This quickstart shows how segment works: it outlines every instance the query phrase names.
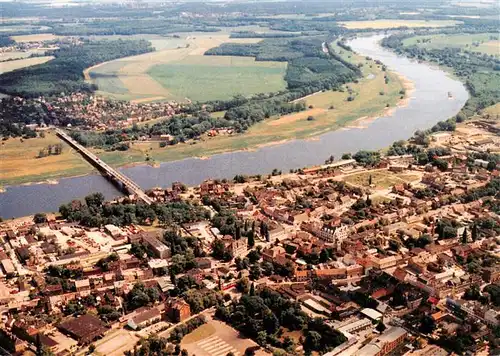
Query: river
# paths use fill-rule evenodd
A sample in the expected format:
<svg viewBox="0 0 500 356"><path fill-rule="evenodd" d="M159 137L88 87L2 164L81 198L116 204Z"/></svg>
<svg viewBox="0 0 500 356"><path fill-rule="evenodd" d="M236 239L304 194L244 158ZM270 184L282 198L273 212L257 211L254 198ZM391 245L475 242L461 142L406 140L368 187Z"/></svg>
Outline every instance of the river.
<svg viewBox="0 0 500 356"><path fill-rule="evenodd" d="M396 108L391 116L382 117L368 124L366 128L341 129L323 134L316 140L295 140L283 144L267 146L254 151L239 151L215 155L207 159L186 159L162 164L157 168L145 165L121 169L124 173L145 189L157 186L165 187L176 181L191 185L196 185L209 178L231 178L237 174L256 174L269 173L275 168L287 171L292 168L299 168L323 163L331 155L339 157L346 152L356 152L360 150L376 150L389 146L393 141L410 138L416 130L429 128L439 121L448 119L459 111L469 97L463 84L440 69L399 56L381 47L378 43L382 35L354 39L349 44L358 53L381 61L391 70L399 73L414 83L415 89L407 106ZM29 215L42 211L56 211L61 204L94 192L101 192L109 199L121 194L99 174L79 177L61 179L58 184L36 184L6 187L6 191L0 194L0 216L7 218ZM449 91L453 96L452 100L448 98Z"/></svg>

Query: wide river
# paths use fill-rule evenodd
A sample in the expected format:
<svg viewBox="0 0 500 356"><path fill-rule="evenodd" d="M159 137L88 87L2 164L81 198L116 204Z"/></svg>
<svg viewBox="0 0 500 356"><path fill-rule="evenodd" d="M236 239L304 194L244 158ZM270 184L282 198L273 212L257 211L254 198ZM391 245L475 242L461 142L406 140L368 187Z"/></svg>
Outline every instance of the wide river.
<svg viewBox="0 0 500 356"><path fill-rule="evenodd" d="M145 189L157 186L166 187L176 180L189 185L195 185L209 178L231 178L237 174L255 174L270 173L275 167L284 171L291 169L320 164L331 155L339 158L343 152L356 152L360 150L376 150L389 146L393 141L410 138L416 130L429 128L439 121L448 119L459 111L468 98L468 93L462 83L452 78L441 70L397 55L381 47L378 43L383 36L357 38L349 43L353 49L360 54L382 61L389 69L399 73L414 83L415 89L407 106L396 109L391 116L380 118L368 124L366 128L355 128L333 131L319 136L317 140L297 140L282 144L267 146L254 151L239 151L215 155L207 159L186 159L162 164L157 168L145 165L121 169L124 173ZM84 196L93 192L102 192L108 199L121 194L102 177L94 174L85 176L63 179L57 184L37 184L6 187L6 191L0 194L0 216L4 218L24 216L43 211L56 211L61 204ZM448 96L449 91L454 96L451 100Z"/></svg>

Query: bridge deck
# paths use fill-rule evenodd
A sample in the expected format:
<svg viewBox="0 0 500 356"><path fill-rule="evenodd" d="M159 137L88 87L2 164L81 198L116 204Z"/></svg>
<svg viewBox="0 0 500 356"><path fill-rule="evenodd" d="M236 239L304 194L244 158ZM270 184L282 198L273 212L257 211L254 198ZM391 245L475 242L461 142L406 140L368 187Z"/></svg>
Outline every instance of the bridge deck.
<svg viewBox="0 0 500 356"><path fill-rule="evenodd" d="M95 166L102 172L104 172L110 177L121 183L128 192L136 195L138 199L142 200L145 204L151 205L154 201L149 197L148 197L139 185L123 174L110 166L101 160L94 154L83 146L70 137L67 133L60 129L56 129L56 134L74 148L78 151L84 156Z"/></svg>

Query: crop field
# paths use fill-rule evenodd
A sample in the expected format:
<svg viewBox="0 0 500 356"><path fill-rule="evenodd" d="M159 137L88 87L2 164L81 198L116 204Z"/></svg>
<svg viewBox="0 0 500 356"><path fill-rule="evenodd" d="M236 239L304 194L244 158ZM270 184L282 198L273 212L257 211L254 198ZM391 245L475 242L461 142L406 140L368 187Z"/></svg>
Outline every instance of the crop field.
<svg viewBox="0 0 500 356"><path fill-rule="evenodd" d="M171 97L181 101L187 99L194 101L204 101L229 98L237 94L248 95L264 92L275 92L286 88L284 77L286 70L286 62L258 62L252 57L212 56L194 55L179 61L155 66L147 73L156 80L171 93Z"/></svg>
<svg viewBox="0 0 500 356"><path fill-rule="evenodd" d="M440 34L428 36L418 36L406 39L403 41L404 45L414 45L431 49L440 49L444 47L458 48L474 52L487 53L485 54L500 56L500 42L498 39L498 34L486 33L481 34L454 34L448 35Z"/></svg>
<svg viewBox="0 0 500 356"><path fill-rule="evenodd" d="M0 174L0 186L8 185L59 178L59 177L89 173L93 169L80 155L67 145L63 143L63 152L59 155L55 155L42 158L36 158L40 150L44 149L49 145L57 144L63 142L53 133L47 132L44 138L35 138L22 141L18 138L12 138L2 142L0 146L1 167Z"/></svg>
<svg viewBox="0 0 500 356"><path fill-rule="evenodd" d="M10 37L15 41L18 42L30 42L45 41L49 41L54 40L60 37L49 33L43 33L45 34L40 34L20 35Z"/></svg>
<svg viewBox="0 0 500 356"><path fill-rule="evenodd" d="M390 114L385 105L393 107L401 102L400 90L406 87L407 96L411 96L411 88L405 81L393 73L388 73L389 83L385 85L384 72L371 60L367 60L363 57L349 53L332 43L332 48L343 57L355 63L363 63L362 71L365 77L356 84L352 83L345 87L343 92L326 91L314 94L305 99L307 105L313 105L312 109L280 117L273 117L250 127L244 134L213 137L204 136L201 140L168 147L160 148L158 143L142 142L134 142L127 152L111 152L97 151L101 159L112 165L118 166L133 162L145 162L147 156L150 163L154 163L177 160L192 157L204 157L223 152L250 149L269 144L282 142L293 139L305 139L355 123L359 119L370 120L384 114ZM348 86L356 98L352 101L346 101L349 95ZM307 120L308 116L312 116L314 120ZM385 95L379 95L382 90Z"/></svg>
<svg viewBox="0 0 500 356"><path fill-rule="evenodd" d="M182 48L168 49L157 51L136 56L128 57L105 63L87 69L84 73L86 79L98 85L99 89L99 94L123 100L129 100L141 102L167 100L179 98L174 94L147 73L156 66L187 61L199 61L199 58L192 60L191 56L200 57L210 62L210 57L202 57L206 50L226 42L241 43L256 43L261 39L230 39L228 33L185 33L183 38L187 42L187 46ZM214 77L214 82L218 79Z"/></svg>
<svg viewBox="0 0 500 356"><path fill-rule="evenodd" d="M25 51L27 52L19 51L11 51L13 52L8 52L0 53L0 61L4 61L17 59L21 59L29 57L31 54L32 53L38 53L34 51ZM43 52L44 51L40 52L43 53Z"/></svg>
<svg viewBox="0 0 500 356"><path fill-rule="evenodd" d="M363 21L349 21L339 22L345 27L349 29L369 29L367 28L380 29L404 27L414 28L421 27L441 27L454 26L459 22L452 20L432 20L428 21L424 20L387 20L379 19L381 20Z"/></svg>
<svg viewBox="0 0 500 356"><path fill-rule="evenodd" d="M35 65L44 63L54 58L53 56L44 56L42 57L37 57L21 59L8 61L4 62L0 62L0 74Z"/></svg>

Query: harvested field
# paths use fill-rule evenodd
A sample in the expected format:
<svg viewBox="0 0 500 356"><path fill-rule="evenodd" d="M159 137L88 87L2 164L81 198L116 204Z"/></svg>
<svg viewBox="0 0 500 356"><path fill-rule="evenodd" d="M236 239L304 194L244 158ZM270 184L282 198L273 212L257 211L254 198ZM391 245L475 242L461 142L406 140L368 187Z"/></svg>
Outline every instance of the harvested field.
<svg viewBox="0 0 500 356"><path fill-rule="evenodd" d="M0 148L1 163L0 178L0 185L9 185L57 178L63 176L83 174L91 172L93 168L76 152L67 145L63 143L63 149L62 154L41 158L36 158L40 150L44 149L49 145L57 144L62 142L53 132L47 132L44 138L35 138L21 141L20 138L10 139L1 143Z"/></svg>
<svg viewBox="0 0 500 356"><path fill-rule="evenodd" d="M12 36L12 39L17 42L32 42L45 41L49 41L54 40L61 37L62 36L58 36L48 33L44 33L46 34L38 34L24 35Z"/></svg>
<svg viewBox="0 0 500 356"><path fill-rule="evenodd" d="M16 51L0 53L0 61L4 61L17 59L21 59L29 57L31 54L35 54L40 55L45 53L45 50L34 49L36 50L22 51Z"/></svg>
<svg viewBox="0 0 500 356"><path fill-rule="evenodd" d="M404 27L414 28L419 27L441 27L454 26L460 22L452 20L434 20L430 21L422 20L387 20L379 19L381 20L365 21L348 21L340 22L343 26L349 29L366 29L370 28L377 29L393 28Z"/></svg>
<svg viewBox="0 0 500 356"><path fill-rule="evenodd" d="M36 65L44 63L54 58L53 56L45 56L41 57L35 57L9 61L3 62L0 63L0 74L12 71L19 69Z"/></svg>

